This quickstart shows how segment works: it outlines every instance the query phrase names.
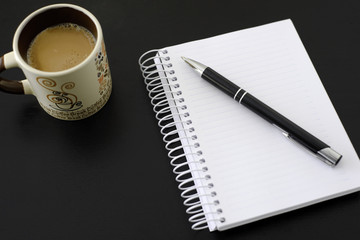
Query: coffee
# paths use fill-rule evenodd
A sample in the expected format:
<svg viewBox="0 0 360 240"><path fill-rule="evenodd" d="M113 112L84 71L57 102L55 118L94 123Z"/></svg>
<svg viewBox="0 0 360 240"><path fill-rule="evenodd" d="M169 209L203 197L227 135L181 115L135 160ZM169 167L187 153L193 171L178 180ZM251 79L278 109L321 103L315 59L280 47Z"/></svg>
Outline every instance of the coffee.
<svg viewBox="0 0 360 240"><path fill-rule="evenodd" d="M42 71L53 72L65 70L73 67L77 65L87 58L94 48L96 40L92 33L85 28L76 24L68 23L56 25L48 28L39 33L34 39L27 50L27 62L32 67Z"/></svg>

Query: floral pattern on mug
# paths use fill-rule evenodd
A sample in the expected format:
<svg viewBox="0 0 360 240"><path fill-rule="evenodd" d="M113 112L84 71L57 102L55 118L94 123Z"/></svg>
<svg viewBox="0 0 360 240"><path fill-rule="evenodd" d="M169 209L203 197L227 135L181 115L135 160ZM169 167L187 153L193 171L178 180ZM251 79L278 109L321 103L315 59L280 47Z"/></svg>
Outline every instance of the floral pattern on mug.
<svg viewBox="0 0 360 240"><path fill-rule="evenodd" d="M97 72L98 81L100 85L99 88L99 92L101 96L107 89L110 83L110 73L107 55L106 54L105 45L103 41L102 42L102 47L101 49L96 56L95 61Z"/></svg>

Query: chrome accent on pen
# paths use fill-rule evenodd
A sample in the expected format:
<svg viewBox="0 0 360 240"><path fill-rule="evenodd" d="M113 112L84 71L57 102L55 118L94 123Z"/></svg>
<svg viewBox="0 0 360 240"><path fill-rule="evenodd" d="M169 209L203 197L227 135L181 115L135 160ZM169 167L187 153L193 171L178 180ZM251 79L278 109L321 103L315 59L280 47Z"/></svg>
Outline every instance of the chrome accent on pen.
<svg viewBox="0 0 360 240"><path fill-rule="evenodd" d="M201 76L204 79L246 107L282 131L283 135L294 142L303 147L325 163L331 166L336 166L342 157L342 155L333 150L325 143L294 123L246 91L212 69L194 60L184 57L181 58L198 72Z"/></svg>
<svg viewBox="0 0 360 240"><path fill-rule="evenodd" d="M239 88L235 94L233 98L235 101L236 97L242 88L240 86Z"/></svg>
<svg viewBox="0 0 360 240"><path fill-rule="evenodd" d="M241 97L240 96L239 102L240 104L242 100L247 93L246 90Z"/></svg>
<svg viewBox="0 0 360 240"><path fill-rule="evenodd" d="M340 160L342 156L338 153L329 147L327 148L325 148L317 152L317 154L320 158L322 160L327 164L331 166L336 165L339 160Z"/></svg>
<svg viewBox="0 0 360 240"><path fill-rule="evenodd" d="M240 86L239 88L235 94L233 98L235 101L236 99L238 94L241 92L242 88ZM240 96L238 101L240 104L243 98L246 94L248 92L244 91L242 94L241 98Z"/></svg>

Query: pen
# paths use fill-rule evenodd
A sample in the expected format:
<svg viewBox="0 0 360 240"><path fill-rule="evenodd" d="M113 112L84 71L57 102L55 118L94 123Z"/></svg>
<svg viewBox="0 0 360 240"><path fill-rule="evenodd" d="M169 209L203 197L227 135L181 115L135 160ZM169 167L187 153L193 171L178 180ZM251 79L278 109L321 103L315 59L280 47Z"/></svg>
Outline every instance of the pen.
<svg viewBox="0 0 360 240"><path fill-rule="evenodd" d="M302 146L313 154L322 161L331 166L336 166L342 157L342 156L325 143L320 140L291 121L253 96L243 89L227 79L212 69L198 62L188 58L182 57L182 59L199 73L203 79L207 80L210 83L224 92L249 109L269 122L281 131L286 137Z"/></svg>

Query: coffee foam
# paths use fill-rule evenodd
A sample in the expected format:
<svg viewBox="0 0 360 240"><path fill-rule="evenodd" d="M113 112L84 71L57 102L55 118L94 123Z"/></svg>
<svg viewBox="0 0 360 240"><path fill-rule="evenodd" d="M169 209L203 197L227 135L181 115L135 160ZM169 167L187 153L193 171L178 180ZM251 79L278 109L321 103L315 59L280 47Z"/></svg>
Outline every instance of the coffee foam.
<svg viewBox="0 0 360 240"><path fill-rule="evenodd" d="M95 46L96 40L92 33L85 28L79 25L71 23L64 23L47 28L36 36L30 45L27 54L27 61L30 66L43 71L60 71L68 69L77 65L87 58Z"/></svg>

